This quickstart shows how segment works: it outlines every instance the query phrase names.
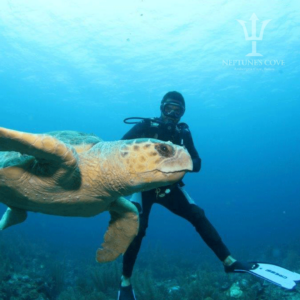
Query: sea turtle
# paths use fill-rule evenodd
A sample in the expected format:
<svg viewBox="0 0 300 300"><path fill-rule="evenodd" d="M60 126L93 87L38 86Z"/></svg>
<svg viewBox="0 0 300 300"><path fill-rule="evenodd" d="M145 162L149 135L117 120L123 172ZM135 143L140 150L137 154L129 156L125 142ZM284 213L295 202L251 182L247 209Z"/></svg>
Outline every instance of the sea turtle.
<svg viewBox="0 0 300 300"><path fill-rule="evenodd" d="M137 192L171 184L181 179L187 171L192 170L192 161L190 155L183 147L153 139L141 139L104 142L95 135L81 133L73 131L59 131L46 134L33 134L0 128L0 152L0 169L0 202L8 206L0 222L0 230L22 222L26 219L28 211L54 215L65 216L92 217L104 211L109 211L111 218L102 246L97 252L96 259L100 262L112 261L125 251L138 231L138 215L137 210L133 204L123 197Z"/></svg>

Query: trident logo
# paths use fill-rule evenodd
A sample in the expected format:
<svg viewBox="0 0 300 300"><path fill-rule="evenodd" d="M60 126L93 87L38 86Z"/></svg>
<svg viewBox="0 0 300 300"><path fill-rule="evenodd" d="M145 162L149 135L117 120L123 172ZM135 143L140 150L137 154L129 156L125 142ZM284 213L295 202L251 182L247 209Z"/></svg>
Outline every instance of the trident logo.
<svg viewBox="0 0 300 300"><path fill-rule="evenodd" d="M250 19L252 22L252 35L253 36L249 37L246 26L246 22L242 20L236 20L242 25L244 32L245 36L245 40L250 41L252 41L252 53L247 54L247 56L262 56L262 54L256 52L256 41L259 41L263 39L263 34L264 30L267 25L271 20L272 19L267 20L262 22L262 25L259 37L256 36L256 23L259 19L257 17L255 13L253 13Z"/></svg>

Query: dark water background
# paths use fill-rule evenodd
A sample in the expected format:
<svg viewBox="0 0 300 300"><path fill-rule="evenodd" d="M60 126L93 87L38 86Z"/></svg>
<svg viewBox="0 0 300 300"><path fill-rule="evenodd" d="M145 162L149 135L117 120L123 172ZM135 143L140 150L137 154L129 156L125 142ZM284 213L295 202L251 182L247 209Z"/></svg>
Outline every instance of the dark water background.
<svg viewBox="0 0 300 300"><path fill-rule="evenodd" d="M163 95L172 89L182 92L186 100L186 114L181 120L188 123L203 163L201 172L185 176L186 189L195 201L202 207L233 253L262 245L283 251L289 243L300 244L300 171L300 120L299 71L300 13L298 1L224 1L215 1L179 1L163 3L142 1L114 2L105 5L96 1L51 2L39 1L2 1L0 5L0 78L1 126L17 130L36 133L58 130L74 130L94 133L106 140L117 140L131 127L122 123L123 118L134 116L154 117L159 115L159 104ZM108 213L92 218L66 218L30 213L26 222L2 232L3 238L20 233L26 237L48 245L74 254L92 256L100 244L108 222ZM159 245L164 249L190 256L209 252L190 224L155 205L151 216L148 234L143 247ZM250 33L250 17L254 12L258 17L258 32L262 21L272 19L266 27L263 40L257 42L257 50L263 57L246 57L251 50L251 41L245 41L243 30L237 19L246 21ZM224 65L225 60L284 60L284 65L268 67L232 66ZM0 213L6 208L0 204ZM257 258L256 253L250 253L253 258Z"/></svg>

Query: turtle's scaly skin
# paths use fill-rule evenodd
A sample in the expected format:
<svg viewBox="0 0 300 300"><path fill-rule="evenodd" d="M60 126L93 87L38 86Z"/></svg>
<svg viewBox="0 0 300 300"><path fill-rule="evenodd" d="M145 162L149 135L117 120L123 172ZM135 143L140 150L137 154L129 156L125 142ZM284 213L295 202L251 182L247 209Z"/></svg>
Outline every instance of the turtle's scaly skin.
<svg viewBox="0 0 300 300"><path fill-rule="evenodd" d="M104 211L109 211L111 215L111 220L101 248L97 253L97 261L102 262L110 261L123 254L138 231L138 214L134 205L122 197L136 192L174 183L182 178L187 170L192 170L192 161L186 150L179 146L155 140L144 139L110 142L103 142L95 136L69 131L57 132L46 134L32 134L0 128L0 151L5 151L0 153L0 201L9 207L6 213L0 222L0 230L26 220L26 211L39 212L52 215L89 217L94 216Z"/></svg>

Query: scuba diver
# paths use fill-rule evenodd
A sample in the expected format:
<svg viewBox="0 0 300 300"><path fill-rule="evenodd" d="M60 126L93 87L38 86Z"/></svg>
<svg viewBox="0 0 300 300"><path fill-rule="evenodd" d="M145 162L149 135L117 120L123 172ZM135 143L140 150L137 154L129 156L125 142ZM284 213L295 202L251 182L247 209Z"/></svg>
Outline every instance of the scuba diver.
<svg viewBox="0 0 300 300"><path fill-rule="evenodd" d="M206 217L204 212L193 200L183 188L183 182L181 181L176 184L139 193L133 195L131 200L138 208L140 212L140 225L138 234L133 241L123 256L123 271L121 279L121 286L119 291L118 300L136 300L130 280L135 262L148 226L149 215L153 204L157 203L165 207L175 214L187 220L194 226L196 230L205 242L222 262L228 267L236 261L230 254L228 249L223 242L217 231ZM185 146L191 156L193 163L193 172L199 172L201 165L201 160L194 145L191 133L187 124L179 122L185 111L185 101L183 97L180 93L173 91L166 94L163 98L160 105L161 117L152 119L146 119L138 123L122 137L123 140L140 138L152 138L164 141L170 141L175 144Z"/></svg>
<svg viewBox="0 0 300 300"><path fill-rule="evenodd" d="M138 193L132 195L131 200L137 207L140 214L139 218L140 222L138 233L128 248L123 257L123 268L120 287L118 294L118 300L136 300L136 299L131 283L131 278L135 262L148 226L148 221L151 209L154 203L160 204L173 213L185 219L191 223L204 241L211 249L223 264L226 272L250 272L258 267L258 263L243 263L234 259L218 233L205 215L204 210L198 206L183 188L184 184L181 181L175 184ZM159 118L148 119L144 118L129 118L124 120L125 123L136 124L121 138L124 140L140 138L152 138L164 141L170 141L175 144L185 146L191 156L193 163L193 168L192 172L199 172L201 165L201 160L194 145L192 136L189 127L186 123L178 123L185 112L185 101L182 95L175 91L166 93L161 102L160 108L161 114ZM142 119L142 121L137 123L131 123L125 121L130 119ZM263 278L265 275L252 273Z"/></svg>

